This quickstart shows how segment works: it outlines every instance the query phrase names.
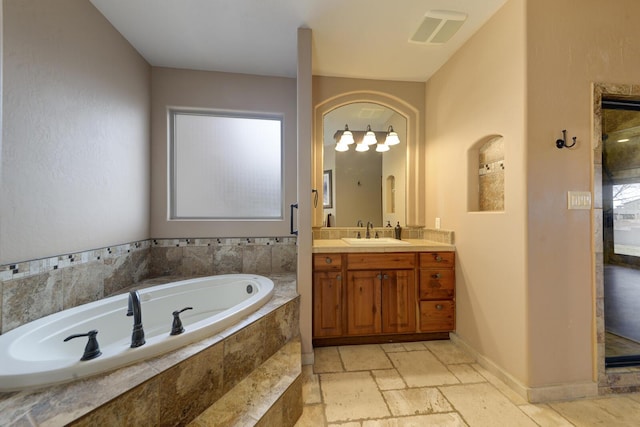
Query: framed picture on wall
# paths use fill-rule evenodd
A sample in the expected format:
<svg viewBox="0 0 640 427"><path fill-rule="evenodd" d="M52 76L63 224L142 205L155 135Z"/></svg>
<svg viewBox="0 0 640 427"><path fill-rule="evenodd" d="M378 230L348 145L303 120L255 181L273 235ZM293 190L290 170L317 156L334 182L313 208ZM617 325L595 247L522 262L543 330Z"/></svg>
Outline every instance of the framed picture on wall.
<svg viewBox="0 0 640 427"><path fill-rule="evenodd" d="M325 170L323 174L323 208L332 208L333 204L332 183L332 170Z"/></svg>

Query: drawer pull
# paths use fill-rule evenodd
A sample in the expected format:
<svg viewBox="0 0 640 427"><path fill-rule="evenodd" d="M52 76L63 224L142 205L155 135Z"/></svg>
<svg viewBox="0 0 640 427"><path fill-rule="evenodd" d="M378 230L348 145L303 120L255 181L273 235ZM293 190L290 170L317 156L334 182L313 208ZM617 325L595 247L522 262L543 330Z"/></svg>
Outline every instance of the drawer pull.
<svg viewBox="0 0 640 427"><path fill-rule="evenodd" d="M435 310L441 311L443 309L443 305L441 304L436 304L435 308L437 309Z"/></svg>
<svg viewBox="0 0 640 427"><path fill-rule="evenodd" d="M442 260L442 257L437 254L434 255L434 260L437 262L442 262L443 258Z"/></svg>
<svg viewBox="0 0 640 427"><path fill-rule="evenodd" d="M331 264L332 263L332 259L330 257L326 257L325 261L327 264Z"/></svg>
<svg viewBox="0 0 640 427"><path fill-rule="evenodd" d="M435 273L437 274L432 274L431 278L432 277L434 279L439 279L441 278L441 274L439 273Z"/></svg>

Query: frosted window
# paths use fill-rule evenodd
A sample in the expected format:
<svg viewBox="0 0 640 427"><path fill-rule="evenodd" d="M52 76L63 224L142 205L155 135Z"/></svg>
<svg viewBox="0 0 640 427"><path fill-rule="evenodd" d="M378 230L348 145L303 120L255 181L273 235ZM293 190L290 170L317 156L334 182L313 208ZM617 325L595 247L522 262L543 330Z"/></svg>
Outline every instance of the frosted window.
<svg viewBox="0 0 640 427"><path fill-rule="evenodd" d="M197 112L171 111L171 219L283 219L282 186L282 117L264 116L236 116Z"/></svg>

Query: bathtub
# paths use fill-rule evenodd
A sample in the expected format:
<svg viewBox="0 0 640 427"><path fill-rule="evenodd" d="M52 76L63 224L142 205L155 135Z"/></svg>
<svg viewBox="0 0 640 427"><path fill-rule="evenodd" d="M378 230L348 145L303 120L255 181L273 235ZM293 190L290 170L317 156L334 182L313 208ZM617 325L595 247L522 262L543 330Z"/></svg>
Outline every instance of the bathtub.
<svg viewBox="0 0 640 427"><path fill-rule="evenodd" d="M129 293L106 298L47 316L14 329L0 336L0 392L6 392L34 388L67 382L101 373L159 355L213 335L232 325L242 318L255 311L270 299L273 292L273 282L266 277L243 274L232 274L185 280L139 290L144 331L146 343L138 348L131 348L133 317L126 317ZM86 333L96 329L101 355L94 359L81 361L88 338L78 338L65 342L64 339L72 335ZM187 307L194 307L179 314L185 331L178 335L170 335L173 321L172 313Z"/></svg>

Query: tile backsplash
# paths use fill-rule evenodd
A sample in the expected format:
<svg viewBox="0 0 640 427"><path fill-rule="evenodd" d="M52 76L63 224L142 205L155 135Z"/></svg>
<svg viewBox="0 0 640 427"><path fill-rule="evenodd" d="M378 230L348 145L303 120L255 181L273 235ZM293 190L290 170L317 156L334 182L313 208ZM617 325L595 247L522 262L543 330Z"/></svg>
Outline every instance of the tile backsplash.
<svg viewBox="0 0 640 427"><path fill-rule="evenodd" d="M56 312L106 297L145 279L164 276L188 277L236 273L268 274L273 273L296 272L296 237L276 237L272 238L226 238L152 239L70 254L0 266L0 331L4 333L21 325Z"/></svg>

